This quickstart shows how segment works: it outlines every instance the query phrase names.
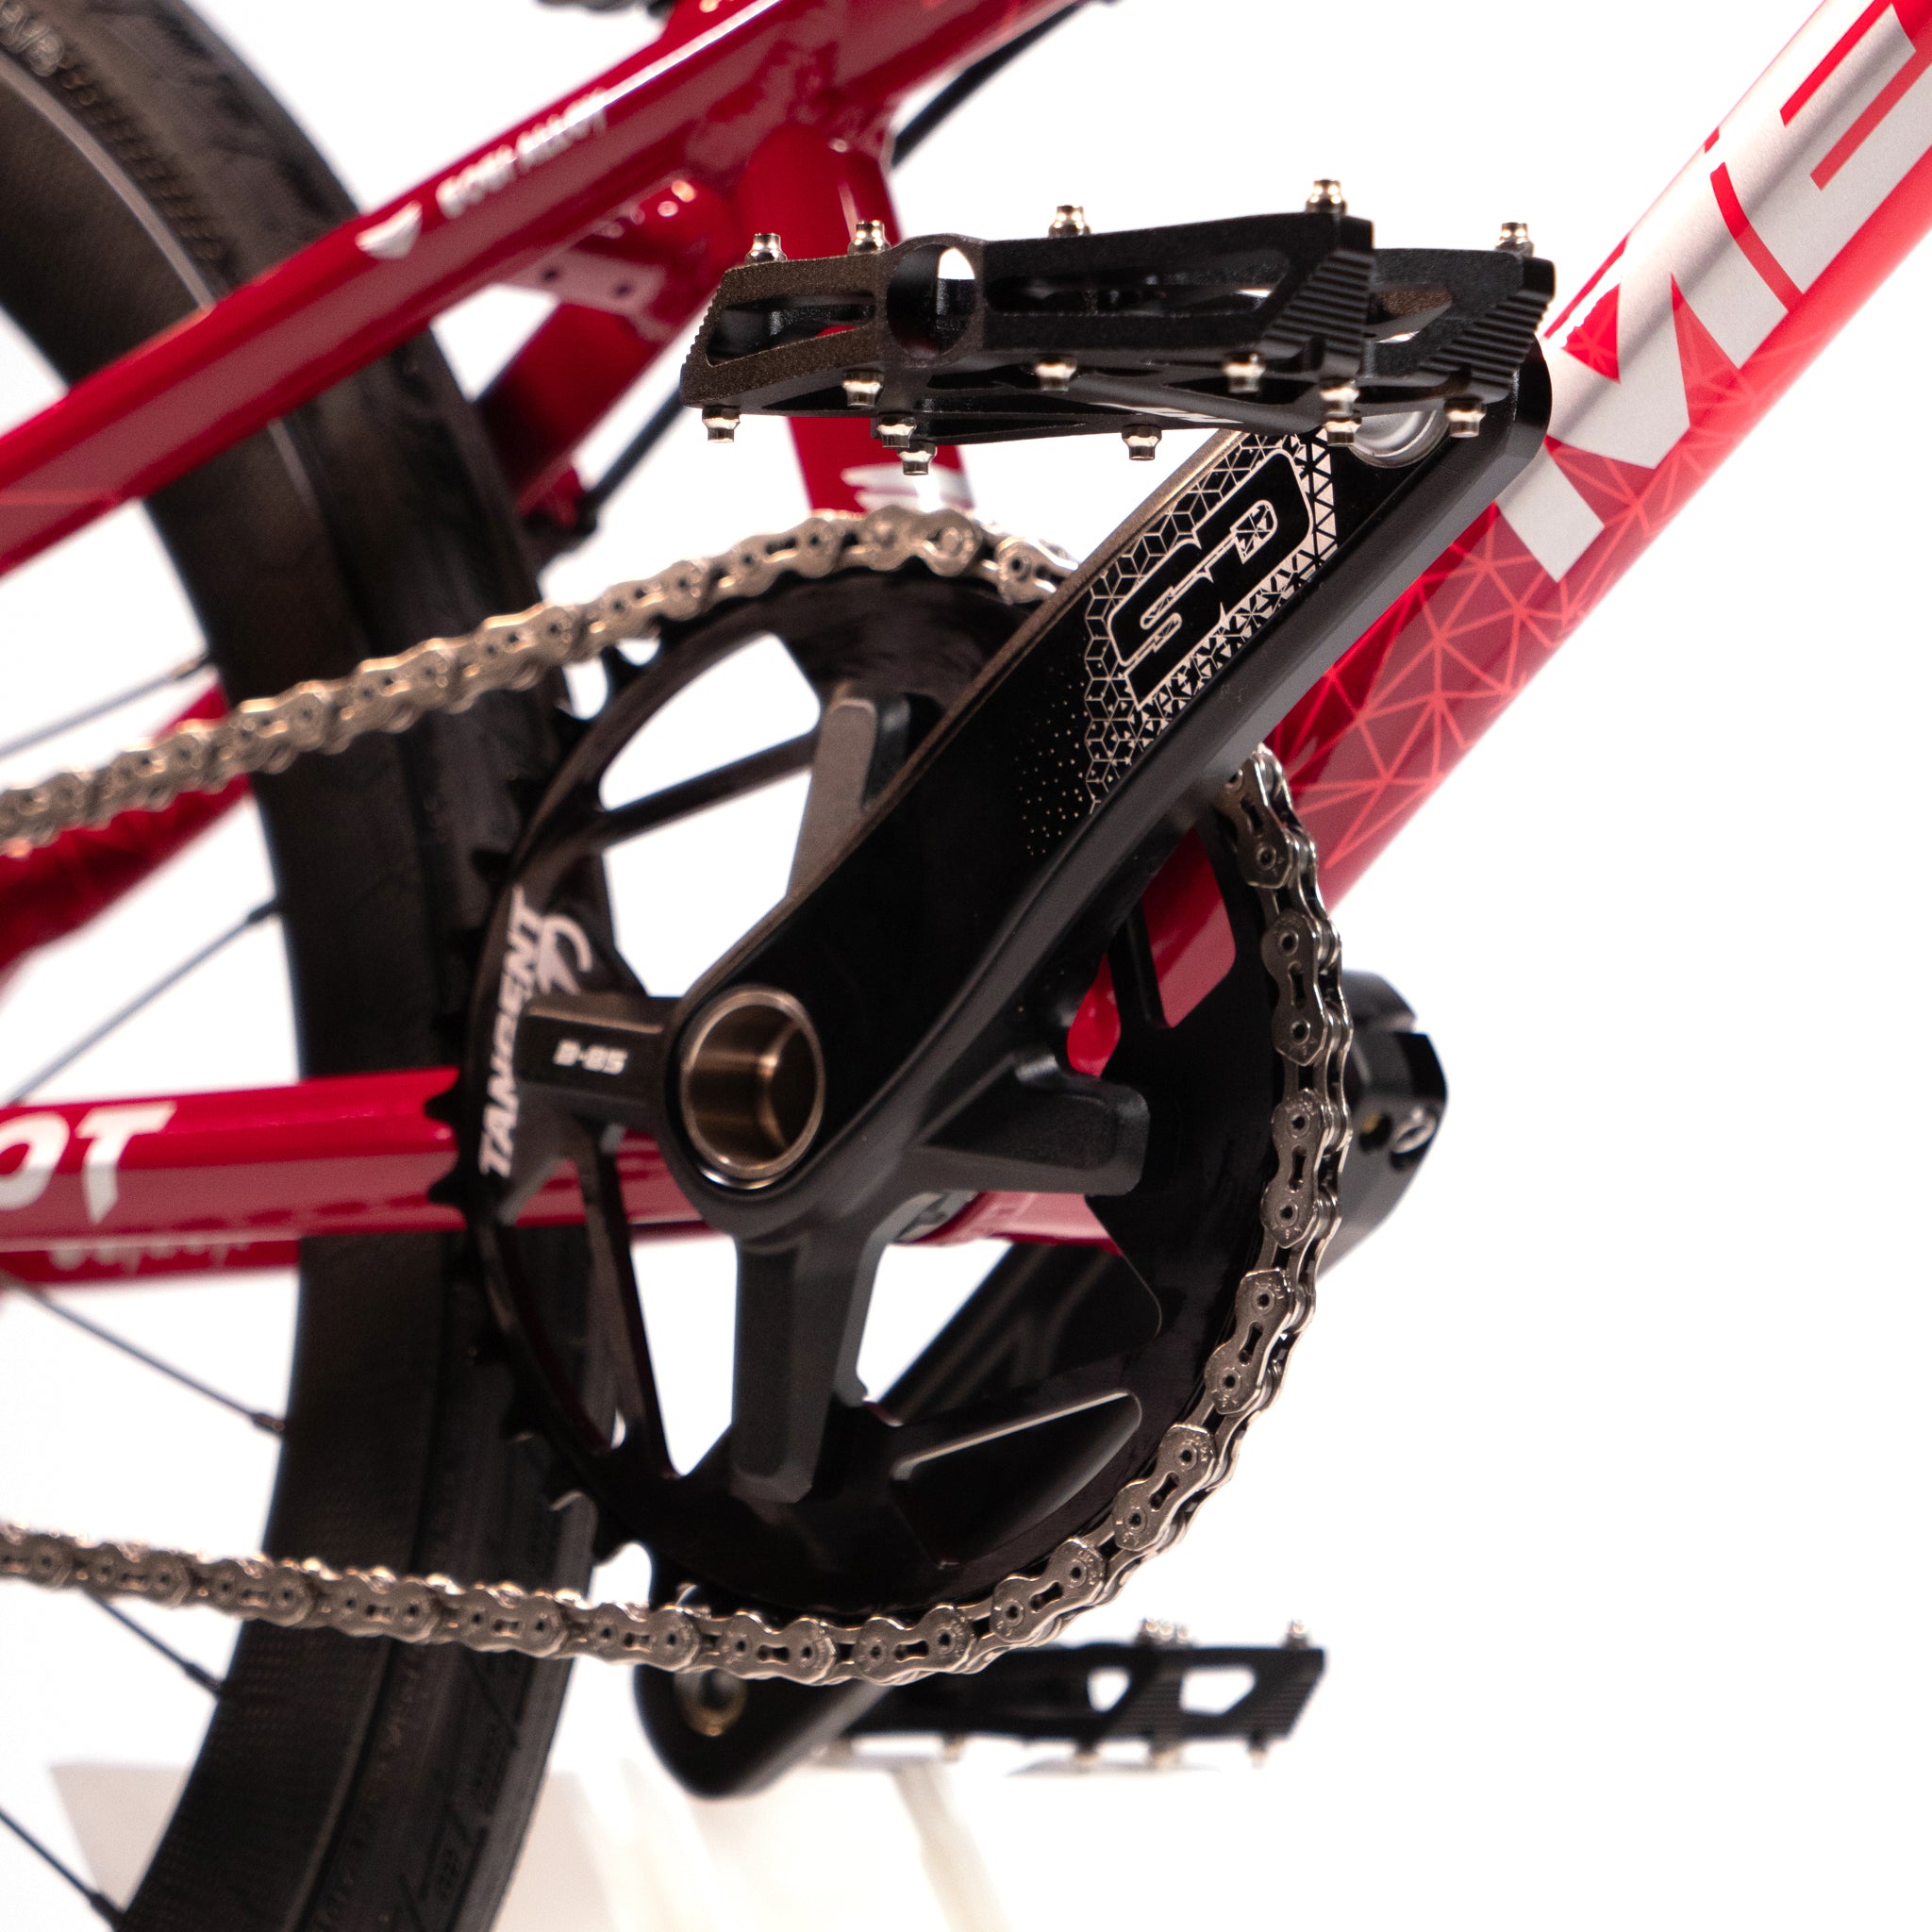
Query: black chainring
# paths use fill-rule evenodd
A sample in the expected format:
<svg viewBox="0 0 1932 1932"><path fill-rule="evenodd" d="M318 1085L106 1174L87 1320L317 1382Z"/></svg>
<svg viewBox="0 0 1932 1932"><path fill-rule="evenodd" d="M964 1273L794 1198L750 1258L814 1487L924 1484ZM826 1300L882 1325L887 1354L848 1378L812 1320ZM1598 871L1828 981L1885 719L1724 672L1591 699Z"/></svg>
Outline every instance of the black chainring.
<svg viewBox="0 0 1932 1932"><path fill-rule="evenodd" d="M726 1439L683 1475L667 1456L609 1134L531 1105L526 1094L517 1130L523 1149L574 1161L586 1194L608 1370L633 1388L633 1420L613 1442L606 1374L591 1389L569 1366L501 1189L478 1169L510 908L575 922L594 957L570 962L581 991L643 991L612 936L597 857L612 831L598 788L610 764L669 699L754 638L778 636L824 702L854 682L906 697L913 723L901 757L960 694L1024 616L974 579L935 577L914 564L888 577L867 573L796 582L664 630L644 665L607 653L610 693L550 788L515 858L480 969L461 1105L462 1195L493 1305L524 1374L534 1422L559 1456L558 1490L593 1498L606 1551L635 1541L652 1552L655 1596L690 1587L712 1605L857 1617L972 1598L1085 1528L1188 1406L1259 1236L1257 1208L1273 1164L1270 1117L1280 1085L1257 894L1236 876L1220 820L1210 813L1198 829L1232 933L1233 964L1175 1026L1166 1023L1143 924L1131 901L1108 947L1122 1028L1106 1077L1139 1091L1150 1108L1150 1145L1138 1186L1090 1204L1119 1252L1094 1246L1014 1246L881 1398L837 1407L809 1491L795 1503L748 1499L730 1487ZM1045 1042L1064 1060L1068 1004L1062 970ZM1094 956L1075 974L1084 987L1100 962Z"/></svg>

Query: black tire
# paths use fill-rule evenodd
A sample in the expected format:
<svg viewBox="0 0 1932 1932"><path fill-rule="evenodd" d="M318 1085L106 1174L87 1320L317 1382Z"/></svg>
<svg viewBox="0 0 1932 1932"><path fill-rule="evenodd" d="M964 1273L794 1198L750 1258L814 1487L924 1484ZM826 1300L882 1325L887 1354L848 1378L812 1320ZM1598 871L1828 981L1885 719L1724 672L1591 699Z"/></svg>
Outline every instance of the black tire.
<svg viewBox="0 0 1932 1932"><path fill-rule="evenodd" d="M259 1624L245 1631L186 1791L125 1922L130 1930L488 1926L512 1870L561 1699L564 1666L285 1633ZM39 0L0 11L0 304L70 382L325 232L355 210L312 147L233 54L179 0ZM531 602L536 591L501 482L444 364L425 338L164 491L150 504L232 699L268 692ZM413 1238L311 1243L304 1253L287 1436L265 1544L275 1553L547 1585L580 1584L590 1568L587 1511L552 1512L534 1457L505 1434L509 1382L454 1240ZM493 696L468 713L305 764L256 787L279 890L304 1069L326 1074L454 1061L470 983L469 946L491 900L484 855L508 851L518 830L517 800L555 758L542 702ZM552 1252L561 1298L581 1272L565 1241Z"/></svg>

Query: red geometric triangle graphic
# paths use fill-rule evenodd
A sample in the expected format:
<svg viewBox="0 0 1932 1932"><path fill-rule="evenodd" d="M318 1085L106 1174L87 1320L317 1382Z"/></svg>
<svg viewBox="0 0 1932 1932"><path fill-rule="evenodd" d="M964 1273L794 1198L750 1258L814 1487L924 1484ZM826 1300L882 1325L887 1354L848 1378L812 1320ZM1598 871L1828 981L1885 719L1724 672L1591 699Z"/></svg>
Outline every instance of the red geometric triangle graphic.
<svg viewBox="0 0 1932 1932"><path fill-rule="evenodd" d="M1572 329L1561 344L1565 352L1599 375L1615 381L1619 376L1618 341L1619 285L1614 285L1592 306L1584 319Z"/></svg>

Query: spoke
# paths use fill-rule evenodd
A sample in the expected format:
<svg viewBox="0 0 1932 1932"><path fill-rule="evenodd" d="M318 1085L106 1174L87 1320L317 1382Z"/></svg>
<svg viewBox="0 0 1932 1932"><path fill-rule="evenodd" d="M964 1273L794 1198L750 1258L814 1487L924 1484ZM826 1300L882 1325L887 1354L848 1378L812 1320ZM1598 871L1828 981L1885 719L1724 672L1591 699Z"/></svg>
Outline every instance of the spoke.
<svg viewBox="0 0 1932 1932"><path fill-rule="evenodd" d="M44 1844L4 1809L0 1809L0 1824L11 1833L77 1891L99 1916L111 1925L120 1926L125 1913L109 1900L86 1883Z"/></svg>
<svg viewBox="0 0 1932 1932"><path fill-rule="evenodd" d="M8 1096L4 1105L18 1105L29 1098L35 1091L140 1013L160 996L206 964L240 937L279 911L274 900L263 903L173 969L35 1073Z"/></svg>
<svg viewBox="0 0 1932 1932"><path fill-rule="evenodd" d="M593 517L653 451L686 409L680 394L675 391L653 413L593 486L586 490L579 501L579 511Z"/></svg>
<svg viewBox="0 0 1932 1932"><path fill-rule="evenodd" d="M167 671L56 722L43 725L22 737L0 745L0 758L7 758L108 714L131 703L190 678L208 668L208 658L199 654Z"/></svg>
<svg viewBox="0 0 1932 1932"><path fill-rule="evenodd" d="M861 1223L812 1229L778 1252L739 1248L732 1419L729 1445L732 1488L742 1496L770 1501L797 1502L811 1487L832 1405L858 1406L864 1398L856 1364L879 1257L903 1217L869 1230Z"/></svg>
<svg viewBox="0 0 1932 1932"><path fill-rule="evenodd" d="M879 1400L879 1407L908 1427L980 1401L1008 1396L1104 1361L1119 1361L1153 1341L1163 1324L1159 1304L1124 1261L1108 1250L1023 1245L1014 1246Z"/></svg>
<svg viewBox="0 0 1932 1932"><path fill-rule="evenodd" d="M1124 1388L1124 1352L1056 1376L1043 1385L975 1391L944 1411L919 1416L893 1428L891 1440L894 1475L903 1475L913 1468L1094 1411L1119 1400L1135 1401L1130 1391Z"/></svg>
<svg viewBox="0 0 1932 1932"><path fill-rule="evenodd" d="M1141 1179L1151 1120L1145 1096L1131 1087L1069 1072L1045 1057L1012 1067L942 1124L919 1151L912 1165L924 1183L943 1191L1002 1191L1100 1196L1128 1192Z"/></svg>
<svg viewBox="0 0 1932 1932"><path fill-rule="evenodd" d="M583 855L605 852L615 845L735 797L767 787L811 766L817 737L816 732L805 734L739 759L699 776L667 788L599 816L581 836L578 847Z"/></svg>
<svg viewBox="0 0 1932 1932"><path fill-rule="evenodd" d="M1099 1477L1134 1438L1143 1415L1135 1392L1122 1386L1119 1365L1103 1363L1057 1386L974 1405L892 1431L887 1450L894 1503L929 1551L939 1557L963 1558L1003 1543L1066 1506Z"/></svg>
<svg viewBox="0 0 1932 1932"><path fill-rule="evenodd" d="M903 763L908 710L905 699L853 690L838 692L824 710L813 755L811 781L800 824L788 890L792 890L818 871L860 820L869 798L878 787L884 762Z"/></svg>
<svg viewBox="0 0 1932 1932"><path fill-rule="evenodd" d="M43 1291L1 1274L0 1286L15 1289L33 1304L107 1345L249 1422L256 1428L278 1438L284 1434L282 1419L252 1407L208 1386L195 1377L49 1298Z"/></svg>
<svg viewBox="0 0 1932 1932"><path fill-rule="evenodd" d="M219 1696L225 1688L222 1680L173 1648L108 1600L89 1593L90 1599L110 1618L175 1665L197 1686L211 1695Z"/></svg>
<svg viewBox="0 0 1932 1932"><path fill-rule="evenodd" d="M591 1258L591 1315L614 1375L617 1409L625 1426L625 1441L663 1471L671 1466L632 1261L630 1237L614 1159L595 1146L588 1130L579 1126L573 1154L586 1209L586 1234Z"/></svg>

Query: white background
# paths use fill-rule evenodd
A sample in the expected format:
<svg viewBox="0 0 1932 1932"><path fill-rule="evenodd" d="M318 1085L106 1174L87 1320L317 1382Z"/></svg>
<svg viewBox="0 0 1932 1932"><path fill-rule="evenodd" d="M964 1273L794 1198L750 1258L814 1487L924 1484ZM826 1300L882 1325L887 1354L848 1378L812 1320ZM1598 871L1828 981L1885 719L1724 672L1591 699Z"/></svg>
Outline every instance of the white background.
<svg viewBox="0 0 1932 1932"><path fill-rule="evenodd" d="M1448 1127L1401 1215L1327 1284L1277 1410L1254 1431L1235 1487L1087 1635L1177 1615L1202 1639L1271 1640L1296 1615L1330 1651L1329 1674L1292 1744L1262 1774L1016 1782L969 1759L960 1790L1016 1920L1093 1909L1137 1928L1242 1911L1324 1927L1922 1924L1926 1917L1926 1265L1921 1247L1929 1063L1923 1006L1925 665L1924 465L1932 415L1913 375L1932 271L1909 262L1621 587L1341 909L1350 959L1391 976L1421 1012L1450 1071ZM1059 199L1116 226L1298 205L1311 175L1337 175L1385 242L1485 246L1501 217L1526 219L1569 295L1803 17L1801 7L1630 0L1612 10L1391 0L1370 12L1233 0L1122 0L1066 27L928 146L900 182L907 229L1035 232ZM207 8L373 206L634 45L641 25L501 0L214 0ZM236 1425L111 1362L30 1307L0 1311L0 1513L226 1547L256 1535L269 1460ZM183 1761L204 1707L84 1605L0 1601L0 1800L71 1847L43 1767L72 1760ZM137 521L125 520L0 591L23 716L67 691L190 648ZM251 830L240 821L102 932L22 976L0 1030L0 1077L14 1075L266 891ZM779 433L755 424L728 453L684 429L549 587L570 595L789 520L801 508ZM289 1066L270 927L47 1091L75 1095L283 1078ZM85 1305L259 1401L278 1401L289 1324L285 1287L248 1284L94 1296ZM1147 479L1100 442L974 457L987 513L1079 550L1115 523ZM919 1923L868 1871L866 1833L883 1813L857 1786L794 1859L845 1927ZM558 1759L595 1781L638 1749L621 1679L579 1673ZM649 1293L718 1346L719 1250L657 1251ZM503 295L450 319L444 338L475 388L533 313ZM8 1924L91 1924L2 1845ZM76 625L71 600L110 587L133 599L130 621ZM17 354L0 416L42 399ZM182 1640L218 1660L222 1633L191 1625Z"/></svg>

